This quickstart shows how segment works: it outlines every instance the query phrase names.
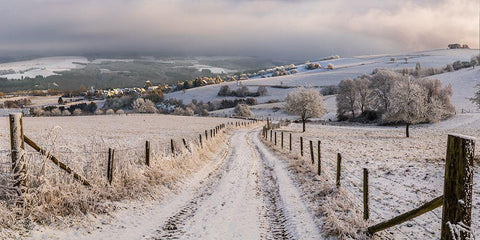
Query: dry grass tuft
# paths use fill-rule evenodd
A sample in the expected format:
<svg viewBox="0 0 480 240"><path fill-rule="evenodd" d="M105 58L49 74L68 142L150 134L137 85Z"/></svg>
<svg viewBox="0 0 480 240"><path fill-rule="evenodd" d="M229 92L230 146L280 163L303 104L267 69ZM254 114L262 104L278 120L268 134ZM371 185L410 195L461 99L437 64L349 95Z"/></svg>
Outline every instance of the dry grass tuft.
<svg viewBox="0 0 480 240"><path fill-rule="evenodd" d="M264 139L260 136L264 143L268 146L284 161L288 164L288 169L301 189L304 197L315 216L316 223L320 226L326 237L335 237L339 239L371 239L364 233L366 232L367 222L363 220L363 215L362 210L355 203L355 198L352 194L341 187L337 188L334 182L334 177L327 172L323 172L321 176L316 175L316 165L312 165L310 161L305 161L299 154L280 149L270 142Z"/></svg>

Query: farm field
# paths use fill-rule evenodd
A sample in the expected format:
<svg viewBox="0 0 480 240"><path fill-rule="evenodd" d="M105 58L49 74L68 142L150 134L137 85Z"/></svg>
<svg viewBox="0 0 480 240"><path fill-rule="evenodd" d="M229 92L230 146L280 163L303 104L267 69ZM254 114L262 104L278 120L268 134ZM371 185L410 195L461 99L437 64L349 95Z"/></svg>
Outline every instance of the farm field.
<svg viewBox="0 0 480 240"><path fill-rule="evenodd" d="M50 146L56 150L65 149L69 149L73 151L96 151L109 149L109 147L118 149L137 148L142 149L146 140L151 141L152 146L161 146L169 144L171 139L180 139L185 138L191 140L196 140L199 134L220 124L229 121L233 122L235 120L220 118L190 117L155 114L125 114L123 115L106 115L84 116L54 117L38 117L24 118L24 134L44 145ZM9 149L9 145L8 118L4 117L0 123L0 147L3 149Z"/></svg>
<svg viewBox="0 0 480 240"><path fill-rule="evenodd" d="M273 147L280 150L280 132L284 131L285 143L283 156L287 156L289 145L289 134L292 133L293 156L299 160L293 160L290 156L288 162L303 161L312 172L317 172L317 142L321 140L321 156L323 175L332 182L335 182L337 152L342 155L342 186L347 192L345 198L351 198L360 214L363 210L362 204L363 168L367 168L369 172L370 192L370 216L369 226L389 219L415 208L428 201L443 194L443 188L447 135L451 133L476 137L480 135L480 114L461 114L449 120L437 124L416 126L412 129L410 138L405 138L404 127L350 126L308 125L306 133L301 133L301 124L295 124L277 129L277 145ZM442 211L441 207L433 211L385 231L391 239L435 239L439 236ZM476 157L473 189L474 195L472 215L472 229L480 229L480 171L478 159ZM313 140L315 164L311 166L309 140ZM300 136L304 137L304 156L300 157ZM475 146L476 156L480 153L480 145ZM315 184L312 178L310 184Z"/></svg>
<svg viewBox="0 0 480 240"><path fill-rule="evenodd" d="M185 104L190 103L193 99L206 102L216 100L228 99L232 97L219 97L217 94L221 86L228 85L231 89L235 89L240 85L244 85L250 88L251 91L255 91L258 86L267 86L268 94L257 98L258 103L265 103L271 100L283 100L289 92L293 91L296 86L315 87L315 88L333 85L337 85L340 81L349 78L354 78L366 74L371 74L375 68L402 69L403 68L415 68L416 63L420 63L422 67L429 67L442 68L458 60L465 61L469 61L471 57L478 54L478 50L468 49L447 50L443 49L403 54L396 54L380 56L365 56L322 61L318 62L323 66L332 63L336 67L332 70L324 69L319 69L306 71L304 65L298 65L299 73L285 76L262 78L254 78L237 82L231 82L200 87L186 90L186 92L175 92L164 95L168 98L182 99ZM465 69L460 71L463 78L456 77L458 72L447 73L440 75L431 76L431 78L439 78L442 82L451 83L454 89L464 90L468 88L472 89L476 83L471 80L480 78L478 70ZM474 109L473 105L463 99L460 92L454 90L454 94L459 94L458 98L464 102L464 108ZM403 63L402 57L409 56L408 63ZM393 64L390 60L391 57L395 57L399 60ZM455 83L460 83L463 85L458 85ZM457 78L459 82L455 82Z"/></svg>

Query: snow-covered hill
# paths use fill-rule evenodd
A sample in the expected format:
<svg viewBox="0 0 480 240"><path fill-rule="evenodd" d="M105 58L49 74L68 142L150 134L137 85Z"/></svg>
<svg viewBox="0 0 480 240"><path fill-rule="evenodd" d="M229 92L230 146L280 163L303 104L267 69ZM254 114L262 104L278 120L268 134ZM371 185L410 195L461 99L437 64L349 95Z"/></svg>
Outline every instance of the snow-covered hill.
<svg viewBox="0 0 480 240"><path fill-rule="evenodd" d="M470 61L471 57L479 54L479 50L467 49L458 49L452 50L443 49L402 54L366 56L361 56L313 62L318 63L325 67L330 63L334 65L334 69L330 70L323 68L312 70L305 70L305 64L298 65L299 73L284 76L261 78L254 78L237 82L231 82L189 89L185 92L175 92L166 94L166 98L174 98L183 100L183 103L188 104L194 99L205 102L216 100L229 99L234 97L220 97L216 95L222 85L229 85L233 90L242 85L249 87L251 91L255 91L257 86L267 86L268 95L256 98L259 104L265 103L271 100L278 100L283 101L288 93L298 86L303 86L320 87L332 85L337 85L341 80L349 78L354 78L363 74L371 74L374 69L379 68L397 69L408 68L414 68L417 63L421 64L422 68L432 67L437 68L442 68L456 61ZM452 84L454 92L451 100L460 113L462 108L465 111L473 111L477 108L467 99L473 96L475 90L474 87L480 79L480 73L478 69L467 69L431 76L431 78L437 78L445 84ZM335 102L333 98L333 101L326 101L327 108L331 110L335 110ZM390 61L393 57L397 58L395 62ZM405 63L405 57L409 57L407 63ZM224 114L225 111L219 111L218 114ZM267 111L271 116L273 113ZM332 117L329 113L328 118Z"/></svg>

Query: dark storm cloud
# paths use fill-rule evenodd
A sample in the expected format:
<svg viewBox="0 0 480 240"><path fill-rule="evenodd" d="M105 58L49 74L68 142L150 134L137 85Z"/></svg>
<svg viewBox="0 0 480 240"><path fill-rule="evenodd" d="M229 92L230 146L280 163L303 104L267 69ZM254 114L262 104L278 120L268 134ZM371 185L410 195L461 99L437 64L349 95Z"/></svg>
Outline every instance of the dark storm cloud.
<svg viewBox="0 0 480 240"><path fill-rule="evenodd" d="M248 55L305 58L322 56L330 54L350 55L434 48L443 48L449 43L454 41L478 47L478 4L475 0L417 1L380 1L376 0L360 1L349 0L331 1L315 0L291 1L244 1L128 0L83 1L79 0L52 0L12 1L0 0L0 53L45 53L50 52L71 54L89 52L159 52L195 55Z"/></svg>

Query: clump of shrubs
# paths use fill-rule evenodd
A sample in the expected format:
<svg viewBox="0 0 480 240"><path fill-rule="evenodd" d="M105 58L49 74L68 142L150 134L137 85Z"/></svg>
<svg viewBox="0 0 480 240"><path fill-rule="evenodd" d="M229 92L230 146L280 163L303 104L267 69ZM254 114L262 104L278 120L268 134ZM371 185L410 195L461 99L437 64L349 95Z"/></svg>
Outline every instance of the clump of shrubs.
<svg viewBox="0 0 480 240"><path fill-rule="evenodd" d="M13 100L7 100L2 103L0 103L0 108L22 108L26 106L28 106L32 104L31 100L27 98L21 98L23 99Z"/></svg>
<svg viewBox="0 0 480 240"><path fill-rule="evenodd" d="M311 70L321 68L321 65L317 63L315 63L307 62L306 64L305 62L305 67L307 70Z"/></svg>
<svg viewBox="0 0 480 240"><path fill-rule="evenodd" d="M250 118L254 116L254 115L250 109L248 105L244 104L239 104L235 107L234 112L234 114L237 116L246 118Z"/></svg>
<svg viewBox="0 0 480 240"><path fill-rule="evenodd" d="M228 85L224 85L223 87L222 85L217 95L219 96L223 96L242 97L254 97L265 96L267 93L267 88L264 86L260 86L258 87L256 92L250 92L248 88L249 87L243 86L232 91Z"/></svg>

